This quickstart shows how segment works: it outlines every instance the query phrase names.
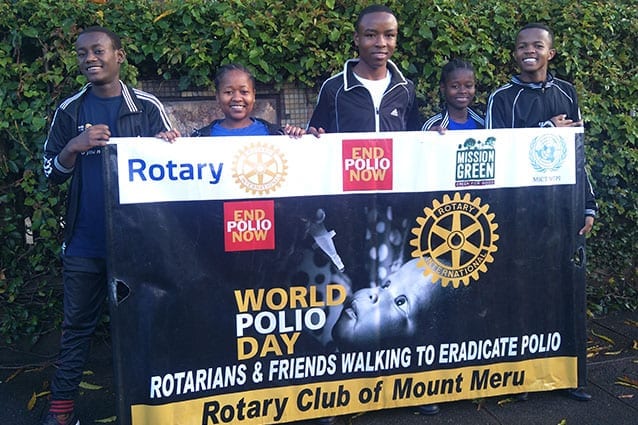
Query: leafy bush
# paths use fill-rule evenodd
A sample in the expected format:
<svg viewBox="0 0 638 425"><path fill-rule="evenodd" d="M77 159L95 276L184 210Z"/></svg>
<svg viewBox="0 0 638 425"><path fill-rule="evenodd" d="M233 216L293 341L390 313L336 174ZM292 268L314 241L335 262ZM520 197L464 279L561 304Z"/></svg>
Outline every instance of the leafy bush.
<svg viewBox="0 0 638 425"><path fill-rule="evenodd" d="M0 335L8 343L23 335L34 339L60 321L60 267L58 256L63 223L65 187L48 187L41 173L42 147L54 108L60 100L78 89L84 80L78 74L73 44L81 28L91 25L105 25L122 36L129 62L123 71L125 79L134 84L139 79L178 79L181 88L211 86L215 68L224 62L239 61L251 67L260 82L277 86L285 81L316 88L325 78L340 70L345 60L354 54L352 36L356 15L366 2L338 0L231 0L227 1L129 0L16 0L0 3L0 141L0 238ZM612 308L636 308L638 217L638 125L636 120L638 73L635 45L638 32L638 9L633 2L542 0L524 3L505 1L483 3L442 0L430 4L414 1L389 1L399 18L401 35L394 61L416 82L425 116L438 109L438 72L449 57L464 57L475 64L479 82L478 102L484 104L490 90L504 83L516 69L511 54L516 29L530 21L547 22L555 31L558 54L551 67L560 76L576 83L586 124L586 146L589 166L601 209L588 248L588 290L592 312L601 314ZM33 244L24 234L31 233Z"/></svg>

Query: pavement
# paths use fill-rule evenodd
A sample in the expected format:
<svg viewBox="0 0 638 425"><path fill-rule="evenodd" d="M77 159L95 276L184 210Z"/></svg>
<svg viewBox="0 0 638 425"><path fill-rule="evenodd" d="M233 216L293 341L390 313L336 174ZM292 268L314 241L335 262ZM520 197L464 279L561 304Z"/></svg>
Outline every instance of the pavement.
<svg viewBox="0 0 638 425"><path fill-rule="evenodd" d="M638 424L638 312L611 313L605 317L588 319L587 391L594 397L588 402L578 402L567 397L564 391L530 393L528 401L519 402L503 397L496 397L479 401L462 401L442 404L440 414L433 416L416 416L411 409L392 409L368 412L338 418L337 425L415 425L419 424L438 425L448 424L463 425L620 425ZM58 347L58 336L53 333L43 338L32 348L0 347L0 424L25 425L36 425L46 405L46 396ZM110 341L107 331L96 335L90 360L87 366L79 398L75 405L83 425L94 424L118 424L115 403L116 399Z"/></svg>

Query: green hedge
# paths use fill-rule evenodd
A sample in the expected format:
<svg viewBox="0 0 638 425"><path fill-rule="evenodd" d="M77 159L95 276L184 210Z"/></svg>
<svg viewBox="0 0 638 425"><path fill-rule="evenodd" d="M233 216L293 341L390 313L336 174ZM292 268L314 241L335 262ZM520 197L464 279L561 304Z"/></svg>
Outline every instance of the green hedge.
<svg viewBox="0 0 638 425"><path fill-rule="evenodd" d="M0 3L0 179L0 335L7 343L25 335L33 339L59 323L61 312L59 248L63 223L65 188L48 187L41 173L41 155L47 127L58 102L81 86L73 46L80 28L97 24L107 26L122 36L129 59L123 76L134 85L138 79L177 79L181 88L211 86L215 68L224 62L239 61L251 67L260 82L277 85L287 81L317 89L322 80L340 69L345 59L353 56L353 23L364 2L339 0L234 0L218 2L207 0L92 0L17 0ZM552 66L559 76L575 82L581 97L581 107L585 118L588 163L602 210L588 245L588 289L593 313L604 313L610 308L637 308L638 162L637 140L638 78L637 58L638 10L634 1L574 1L552 0L490 2L442 0L430 3L403 0L389 2L400 20L400 35L395 61L417 84L424 115L438 109L438 73L442 63L457 55L473 61L479 80L479 102L484 104L489 91L505 82L515 68L511 51L517 28L530 21L544 21L555 29L558 54ZM24 239L26 231L32 232L33 244Z"/></svg>

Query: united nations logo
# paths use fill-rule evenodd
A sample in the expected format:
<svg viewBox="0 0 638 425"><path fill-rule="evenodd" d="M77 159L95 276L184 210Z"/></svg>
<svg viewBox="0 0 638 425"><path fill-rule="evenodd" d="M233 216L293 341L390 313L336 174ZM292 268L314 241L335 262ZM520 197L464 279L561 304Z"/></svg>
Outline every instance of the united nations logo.
<svg viewBox="0 0 638 425"><path fill-rule="evenodd" d="M539 172L550 172L555 171L561 168L567 155L566 143L562 137L555 135L548 134L534 138L530 144L529 157L532 167Z"/></svg>
<svg viewBox="0 0 638 425"><path fill-rule="evenodd" d="M257 143L253 144L239 152L235 158L233 165L233 177L236 183L240 185L245 191L255 194L268 194L282 184L286 176L287 166L285 157L273 145Z"/></svg>

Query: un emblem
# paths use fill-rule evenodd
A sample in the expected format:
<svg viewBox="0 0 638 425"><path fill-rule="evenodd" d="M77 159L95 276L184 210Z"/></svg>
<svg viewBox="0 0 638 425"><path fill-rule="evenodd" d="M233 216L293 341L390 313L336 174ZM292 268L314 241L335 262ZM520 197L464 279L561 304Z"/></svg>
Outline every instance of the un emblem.
<svg viewBox="0 0 638 425"><path fill-rule="evenodd" d="M555 135L548 134L534 138L530 144L529 157L532 167L539 172L552 172L561 168L567 155L566 143L562 137Z"/></svg>

